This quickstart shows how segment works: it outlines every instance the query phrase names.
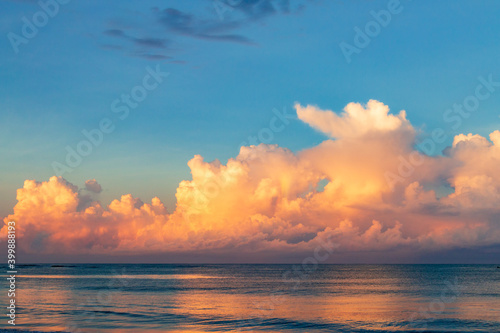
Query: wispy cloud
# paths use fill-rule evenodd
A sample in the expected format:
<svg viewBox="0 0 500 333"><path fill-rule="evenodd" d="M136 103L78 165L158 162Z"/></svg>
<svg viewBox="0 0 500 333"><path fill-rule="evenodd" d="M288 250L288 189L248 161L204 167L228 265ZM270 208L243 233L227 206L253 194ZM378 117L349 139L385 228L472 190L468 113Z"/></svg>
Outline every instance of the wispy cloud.
<svg viewBox="0 0 500 333"><path fill-rule="evenodd" d="M223 33L235 29L240 25L236 22L222 23L215 20L200 20L191 14L185 13L173 8L168 8L161 11L155 8L159 21L168 31L182 35L200 39L241 43L248 44L252 44L251 40L245 36L234 34L229 34Z"/></svg>
<svg viewBox="0 0 500 333"><path fill-rule="evenodd" d="M143 15L148 18L144 24L130 24L125 27L109 22L110 27L102 32L104 37L111 38L111 42L100 43L102 47L107 49L124 50L130 55L143 57L149 59L170 59L176 63L185 63L180 59L173 59L181 47L179 45L187 43L184 39L189 38L207 41L232 43L246 45L257 45L259 42L241 33L243 28L278 15L285 15L298 12L305 6L301 4L292 7L289 0L246 0L230 8L233 14L221 20L216 14L212 1L207 1L208 6L203 7L204 11L190 12L172 7L165 8L153 7ZM122 22L128 18L121 18ZM122 43L129 41L129 45ZM130 50L131 46L136 49Z"/></svg>
<svg viewBox="0 0 500 333"><path fill-rule="evenodd" d="M109 36L122 38L130 41L138 45L147 47L165 49L168 41L166 39L156 38L139 38L130 36L126 34L123 30L117 29L104 30L104 34Z"/></svg>

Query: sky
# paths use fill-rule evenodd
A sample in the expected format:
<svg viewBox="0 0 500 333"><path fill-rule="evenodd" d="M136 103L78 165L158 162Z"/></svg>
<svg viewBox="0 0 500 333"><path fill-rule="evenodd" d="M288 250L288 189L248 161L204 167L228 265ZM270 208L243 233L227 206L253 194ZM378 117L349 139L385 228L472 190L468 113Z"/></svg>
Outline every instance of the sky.
<svg viewBox="0 0 500 333"><path fill-rule="evenodd" d="M313 254L318 244L336 244L327 262L494 262L500 253L500 177L497 171L500 158L500 24L497 17L500 4L494 1L329 1L311 0L84 1L2 1L0 20L0 67L0 152L0 215L5 221L17 220L20 248L26 261L215 262L299 262Z"/></svg>

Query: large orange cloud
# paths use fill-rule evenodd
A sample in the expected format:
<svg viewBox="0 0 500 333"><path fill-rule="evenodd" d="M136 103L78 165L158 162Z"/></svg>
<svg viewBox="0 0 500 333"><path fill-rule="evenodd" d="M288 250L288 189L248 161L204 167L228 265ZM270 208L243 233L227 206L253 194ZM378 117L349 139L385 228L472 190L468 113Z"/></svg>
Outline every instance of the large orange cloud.
<svg viewBox="0 0 500 333"><path fill-rule="evenodd" d="M325 236L339 245L337 252L368 251L385 251L404 248L419 251L499 245L500 187L500 131L493 132L488 139L477 135L457 135L444 156L428 156L414 149L416 132L407 119L404 110L393 116L386 105L373 100L364 105L349 103L341 114L321 110L317 107L296 105L298 118L329 137L319 145L296 153L275 145L242 146L239 154L224 165L217 160L208 163L198 155L188 162L193 179L180 182L176 193L177 205L174 212L169 214L158 197L146 204L128 194L104 207L81 190L60 177L53 177L43 183L28 179L18 193L14 213L3 221L18 220L19 246L28 253L135 253L205 251L226 252L285 251L309 251ZM410 156L420 162L413 172L393 183L388 182L387 172L395 172L401 162L401 156ZM445 181L450 188L450 194L438 197L432 186L439 181ZM84 184L90 192L99 192L102 188L93 178Z"/></svg>

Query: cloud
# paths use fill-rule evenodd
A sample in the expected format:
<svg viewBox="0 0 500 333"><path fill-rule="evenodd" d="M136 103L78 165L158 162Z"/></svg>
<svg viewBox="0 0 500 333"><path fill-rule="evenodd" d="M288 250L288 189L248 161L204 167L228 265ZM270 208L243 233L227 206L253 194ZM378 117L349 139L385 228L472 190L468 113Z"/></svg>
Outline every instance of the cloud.
<svg viewBox="0 0 500 333"><path fill-rule="evenodd" d="M164 54L157 53L159 52L167 53L170 49L171 41L162 37L134 37L128 34L124 30L115 28L113 29L108 29L103 32L103 35L110 37L116 40L128 42L132 43L136 48L129 54L133 56L144 58L150 60L164 60L172 58ZM113 50L127 50L130 48L125 45L116 45L112 43L101 43L100 47L104 49Z"/></svg>
<svg viewBox="0 0 500 333"><path fill-rule="evenodd" d="M202 40L212 42L223 42L247 45L257 45L258 42L247 36L243 35L241 31L247 27L279 15L287 15L300 12L305 5L298 1L299 5L293 4L288 0L252 0L238 2L233 4L222 1L210 1L208 6L200 6L195 10L188 11L172 7L162 8L154 7L147 13L141 13L135 17L125 18L126 24L123 19L110 21L107 28L103 31L102 36L106 41L100 42L101 48L115 50L126 50L128 55L137 56L152 60L165 59L170 59L178 55L188 42L186 38ZM178 58L171 63L183 63Z"/></svg>
<svg viewBox="0 0 500 333"><path fill-rule="evenodd" d="M340 116L329 110L325 111L321 110L317 107L309 105L304 107L297 103L295 105L298 118L312 127L328 135L333 138L353 138L363 136L372 133L382 133L393 132L399 130L414 131L406 118L406 113L403 109L398 115L389 114L389 107L375 100L370 100L365 107L358 103L349 103L344 109L344 111Z"/></svg>
<svg viewBox="0 0 500 333"><path fill-rule="evenodd" d="M466 207L468 210L479 211L487 210L485 211L495 210L500 200L500 175L497 170L499 165L500 157L500 131L496 130L489 135L490 140L479 135L474 135L470 134L466 135L462 134L455 136L453 142L453 146L448 152L450 158L456 161L456 167L450 171L449 184L456 190L446 200L457 209L462 209Z"/></svg>
<svg viewBox="0 0 500 333"><path fill-rule="evenodd" d="M101 186L95 179L93 179L85 181L85 187L88 191L96 193L100 193L102 191L102 187Z"/></svg>
<svg viewBox="0 0 500 333"><path fill-rule="evenodd" d="M318 145L295 153L283 147L261 144L257 146L241 147L239 154L224 164L217 160L209 162L197 154L188 163L193 178L180 182L176 192L177 204L174 212L168 212L158 197L147 204L127 193L105 207L62 178L53 177L43 183L28 179L18 193L14 213L3 220L18 220L21 249L29 253L107 254L148 253L206 253L237 257L243 255L267 252L283 256L293 253L309 253L325 239L335 243L339 254L377 252L383 259L386 254L422 254L464 248L500 247L500 175L497 170L500 157L500 131L495 131L487 138L477 135L457 135L444 156L427 156L415 150L415 130L406 118L404 111L392 115L386 105L373 100L364 105L351 103L339 114L314 107L296 105L298 118L330 137ZM385 173L397 168L402 156L410 154L422 160L413 172L395 185L388 184ZM93 179L85 183L86 189L98 193L102 187ZM438 196L436 190L444 182L450 189L450 194Z"/></svg>
<svg viewBox="0 0 500 333"><path fill-rule="evenodd" d="M163 49L166 48L166 44L168 43L167 39L161 38L138 38L127 35L123 30L117 29L110 29L103 32L106 35L114 37L119 37L131 41L136 44L140 46Z"/></svg>
<svg viewBox="0 0 500 333"><path fill-rule="evenodd" d="M248 38L241 35L226 33L225 32L233 30L239 26L239 24L234 22L228 22L213 20L203 20L197 19L194 15L183 12L174 8L168 8L158 12L158 20L167 30L178 34L195 38L208 40L233 42L247 44L253 44L253 42Z"/></svg>

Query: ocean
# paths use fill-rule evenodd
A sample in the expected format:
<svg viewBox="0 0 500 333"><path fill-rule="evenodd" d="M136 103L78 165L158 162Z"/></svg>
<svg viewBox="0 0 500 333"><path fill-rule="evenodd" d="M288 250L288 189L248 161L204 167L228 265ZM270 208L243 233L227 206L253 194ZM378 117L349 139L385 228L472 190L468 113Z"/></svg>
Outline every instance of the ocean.
<svg viewBox="0 0 500 333"><path fill-rule="evenodd" d="M38 331L94 332L327 332L500 332L500 270L494 265L272 265L265 264L189 265L159 264L68 264L60 265L43 264L39 265L19 265L16 280L16 327L7 324L8 317L4 315L2 327ZM6 305L8 285L3 278L1 302Z"/></svg>

